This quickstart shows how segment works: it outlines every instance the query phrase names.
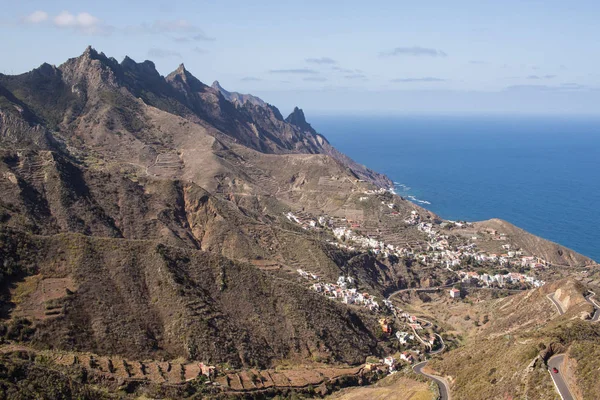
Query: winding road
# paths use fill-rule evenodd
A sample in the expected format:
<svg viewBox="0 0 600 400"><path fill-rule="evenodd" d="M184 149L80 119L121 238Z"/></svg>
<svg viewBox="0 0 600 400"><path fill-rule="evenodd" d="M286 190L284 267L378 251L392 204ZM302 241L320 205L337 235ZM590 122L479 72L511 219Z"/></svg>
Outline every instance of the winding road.
<svg viewBox="0 0 600 400"><path fill-rule="evenodd" d="M554 293L550 293L552 294L548 294L547 297L553 304L556 308L559 314L559 315L563 315L565 312L562 307L562 306L554 297Z"/></svg>
<svg viewBox="0 0 600 400"><path fill-rule="evenodd" d="M575 399L563 377L562 372L565 354L558 354L551 357L548 361L548 371L550 374L556 389L562 400L571 400ZM597 322L600 318L600 305L594 300L595 294L592 290L589 295L585 296L585 300L594 307L594 314L590 322ZM547 295L547 297L554 305L558 311L559 315L563 315L565 312L561 305L554 297L554 293L552 293ZM559 371L557 373L552 372L555 367Z"/></svg>
<svg viewBox="0 0 600 400"><path fill-rule="evenodd" d="M430 353L431 355L438 354L445 350L445 344L442 337L439 334L435 333L434 334L439 338L441 345L442 346L438 349L434 351L430 351Z"/></svg>
<svg viewBox="0 0 600 400"><path fill-rule="evenodd" d="M593 316L591 320L591 322L596 322L600 320L600 305L593 299L596 295L593 291L589 290L591 294L585 297L586 301L594 306L595 311Z"/></svg>
<svg viewBox="0 0 600 400"><path fill-rule="evenodd" d="M394 292L390 294L387 298L387 300L389 300L393 297L401 293L410 291L423 292L435 292L441 289L448 288L449 288L455 285L454 284L450 284L450 285L439 286L435 287L419 288L411 288L401 289Z"/></svg>
<svg viewBox="0 0 600 400"><path fill-rule="evenodd" d="M439 388L440 392L440 400L450 400L450 393L449 386L447 382L444 378L437 376L431 375L424 372L422 370L426 365L428 361L423 361L413 366L413 370L415 373L423 375L431 379L436 382Z"/></svg>
<svg viewBox="0 0 600 400"><path fill-rule="evenodd" d="M548 371L552 379L556 389L560 396L562 400L573 400L574 398L571 393L562 375L562 367L564 360L564 354L558 354L551 357L548 361ZM563 315L565 312L562 307L562 306L554 297L554 293L551 293L546 296L553 304L558 311L559 315ZM553 373L553 368L557 369L559 373Z"/></svg>
<svg viewBox="0 0 600 400"><path fill-rule="evenodd" d="M422 370L426 365L428 361L423 361L413 366L413 371L418 374L425 376L433 380L438 385L440 393L440 400L450 400L450 391L448 383L444 378L424 373ZM453 285L444 286L429 288L414 288L402 289L392 293L387 298L388 301L394 296L402 292L413 291L419 292L420 291L437 291L441 289L452 287ZM440 340L441 346L438 350L431 351L431 345L423 340L414 329L411 327L416 337L427 346L430 348L430 354L432 355L442 353L445 349L445 344L440 334L434 333ZM423 327L432 327L433 325L430 321L420 318L416 319L423 323ZM396 319L397 315L395 315Z"/></svg>
<svg viewBox="0 0 600 400"><path fill-rule="evenodd" d="M552 357L548 360L548 370L551 376L555 386L562 400L573 400L575 399L572 395L567 384L564 379L562 375L562 370L564 359L565 354L559 354ZM553 368L556 368L559 372L554 374Z"/></svg>

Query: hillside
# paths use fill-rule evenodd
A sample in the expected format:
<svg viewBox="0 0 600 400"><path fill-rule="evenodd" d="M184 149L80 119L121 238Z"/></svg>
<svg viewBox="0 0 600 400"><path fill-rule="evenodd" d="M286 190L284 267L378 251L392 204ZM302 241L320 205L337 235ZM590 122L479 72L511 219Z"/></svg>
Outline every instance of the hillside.
<svg viewBox="0 0 600 400"><path fill-rule="evenodd" d="M536 254L553 264L560 266L587 265L594 265L595 263L589 258L571 251L563 246L538 237L505 221L498 219L492 219L487 221L477 222L476 227L482 229L491 229L503 232L510 236L514 242L518 247L530 249Z"/></svg>
<svg viewBox="0 0 600 400"><path fill-rule="evenodd" d="M434 214L388 191L390 180L340 153L308 123L303 111L297 108L285 119L275 107L254 96L226 90L217 82L208 87L182 66L163 78L150 60L139 63L127 57L121 63L91 48L57 67L47 64L17 76L0 75L0 349L6 364L24 373L0 370L5 395L20 385L38 385L45 370L62 371L64 379L56 390L93 398L97 385L111 392L125 386L124 396L186 397L200 392L222 397L252 393L284 394L290 388L312 394L315 384L324 396L341 387L370 383L381 374L364 366L368 357L382 358L398 350L396 339L383 331L379 321L394 315L383 299L399 289L448 287L461 283L459 271L528 272L533 283L577 273L593 281L591 260L498 220L453 227ZM482 305L476 313L495 315L486 326L474 330L491 342L502 340L502 332L523 335L554 320L547 290L553 291L570 316L588 309L578 282L540 289ZM496 259L474 260L506 243L532 259L545 259L542 270L522 264L515 254L506 265ZM217 367L219 378L209 385L200 376L200 362ZM475 244L471 238L490 228L505 233L501 243L489 234ZM435 367L457 378L459 373L442 364ZM450 354L471 354L470 343ZM415 392L423 393L423 385L415 385Z"/></svg>
<svg viewBox="0 0 600 400"><path fill-rule="evenodd" d="M552 355L560 353L576 354L579 363L573 367L573 376L581 376L590 372L583 372L596 363L593 352L582 354L581 348L595 349L600 332L600 326L581 318L587 318L594 309L583 297L586 290L580 283L572 280L561 280L535 290L495 300L489 300L475 305L476 312L487 315L489 319L476 332L472 332L463 346L436 357L429 365L438 374L449 378L454 399L519 398L544 399L557 397L552 382L548 377L546 362ZM598 393L595 383L587 378L581 379L571 387L585 394L582 398L591 399ZM553 296L560 302L564 315L560 314L548 296Z"/></svg>

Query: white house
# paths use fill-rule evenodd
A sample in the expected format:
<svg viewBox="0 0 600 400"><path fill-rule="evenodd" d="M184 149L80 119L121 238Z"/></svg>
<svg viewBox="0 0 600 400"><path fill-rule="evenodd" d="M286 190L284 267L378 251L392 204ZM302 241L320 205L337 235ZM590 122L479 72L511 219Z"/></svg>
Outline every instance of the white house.
<svg viewBox="0 0 600 400"><path fill-rule="evenodd" d="M400 355L401 359L409 363L412 363L413 359L412 355L410 353L404 352Z"/></svg>
<svg viewBox="0 0 600 400"><path fill-rule="evenodd" d="M406 344L409 337L409 335L407 332L403 332L397 331L396 334L397 339L398 339L401 344Z"/></svg>

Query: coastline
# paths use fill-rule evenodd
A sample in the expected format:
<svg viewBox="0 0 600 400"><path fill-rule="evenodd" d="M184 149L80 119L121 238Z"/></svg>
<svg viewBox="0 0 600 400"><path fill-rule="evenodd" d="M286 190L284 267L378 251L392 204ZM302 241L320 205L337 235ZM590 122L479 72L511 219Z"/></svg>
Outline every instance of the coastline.
<svg viewBox="0 0 600 400"><path fill-rule="evenodd" d="M445 219L454 220L481 221L498 218L516 225L535 235L565 246L598 261L600 257L594 220L600 220L600 211L593 207L595 197L600 199L600 188L592 184L600 179L600 172L593 157L594 149L600 150L600 125L594 121L562 118L510 118L460 118L389 117L383 118L329 116L313 118L314 125L341 151L361 163L388 176L394 183L397 194ZM370 132L367 139L363 132Z"/></svg>

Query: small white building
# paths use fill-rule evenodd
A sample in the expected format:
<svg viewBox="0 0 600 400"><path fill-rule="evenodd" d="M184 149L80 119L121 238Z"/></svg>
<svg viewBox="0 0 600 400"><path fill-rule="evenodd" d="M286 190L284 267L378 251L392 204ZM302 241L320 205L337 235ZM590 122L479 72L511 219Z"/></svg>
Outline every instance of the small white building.
<svg viewBox="0 0 600 400"><path fill-rule="evenodd" d="M449 292L451 298L460 298L460 290L459 290L455 288L451 288Z"/></svg>
<svg viewBox="0 0 600 400"><path fill-rule="evenodd" d="M401 355L401 359L409 363L411 363L413 362L413 358L411 354L406 352L403 352Z"/></svg>
<svg viewBox="0 0 600 400"><path fill-rule="evenodd" d="M397 331L396 334L397 339L398 339L401 344L406 344L410 338L408 332L403 332Z"/></svg>
<svg viewBox="0 0 600 400"><path fill-rule="evenodd" d="M396 371L396 361L393 357L389 356L384 359L384 364L388 366L389 368L389 372L391 373L395 371Z"/></svg>

